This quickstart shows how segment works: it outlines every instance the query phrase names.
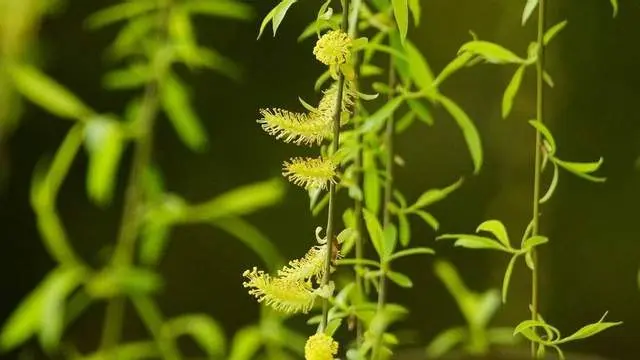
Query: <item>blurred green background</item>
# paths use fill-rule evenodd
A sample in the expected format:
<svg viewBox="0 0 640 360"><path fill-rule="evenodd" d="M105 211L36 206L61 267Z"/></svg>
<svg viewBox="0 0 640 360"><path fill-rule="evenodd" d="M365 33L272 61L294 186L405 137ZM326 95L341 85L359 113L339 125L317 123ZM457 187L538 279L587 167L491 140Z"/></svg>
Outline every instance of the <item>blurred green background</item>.
<svg viewBox="0 0 640 360"><path fill-rule="evenodd" d="M609 178L605 184L593 184L565 175L554 198L544 209L542 230L552 241L540 251L542 313L567 335L584 323L595 321L608 309L610 318L625 323L584 342L567 345L567 350L596 353L618 359L637 359L640 353L640 291L636 280L640 263L640 170L637 165L640 152L640 48L640 3L621 0L619 17L612 19L609 2L604 0L550 0L549 23L569 19L569 25L548 49L548 68L557 86L548 92L547 121L566 160L606 159L601 173ZM323 69L311 56L313 41L297 43L296 38L318 9L319 1L303 0L291 9L275 40L268 35L256 42L259 21L275 4L271 1L250 0L256 11L255 22L243 23L205 18L196 22L200 42L214 47L236 61L245 70L241 84L211 72L184 75L193 90L195 105L211 138L207 152L194 155L180 143L167 121L158 121L154 158L163 170L168 188L191 201L202 201L231 188L280 175L280 162L300 152L292 146L273 141L255 122L259 107L296 108L298 97L313 98L313 82ZM409 198L415 198L428 188L444 186L465 175L465 185L431 211L441 222L441 232L471 232L481 220L500 218L517 239L530 219L534 133L526 122L533 114L534 85L533 72L527 75L509 120L500 120L501 93L515 69L486 65L459 72L442 89L461 104L478 125L485 152L485 165L479 176L472 176L470 161L459 130L444 112L434 109L435 127L419 125L399 138L397 148L407 165L397 170L397 183ZM17 304L54 264L41 244L29 202L29 186L36 161L55 150L71 123L59 120L29 104L15 133L0 145L2 180L0 187L0 284L0 323L4 321ZM167 316L187 312L205 312L220 320L229 334L258 318L258 307L242 286L242 272L260 260L231 236L204 225L174 229L168 252L159 268L167 282L159 301ZM121 111L132 93L103 91L99 81L108 65L102 53L115 34L116 28L90 33L83 26L84 18L114 1L67 1L56 15L45 18L38 36L44 71L101 111ZM507 0L423 0L423 22L408 35L422 50L435 73L442 69L473 30L480 38L500 43L522 55L535 35L533 23L522 29L519 18L525 1ZM60 194L59 210L75 247L90 263L98 264L116 236L126 171L120 170L115 203L101 211L87 201L84 189L87 160L81 154ZM410 258L400 263L400 270L413 276L415 288L408 290L391 287L389 300L405 304L414 311L401 327L416 330L415 341L423 346L441 329L464 322L451 297L433 274L431 258ZM303 255L312 240L312 231L325 220L311 217L305 192L291 185L282 204L250 216L250 220L269 236L287 259ZM413 242L435 247L439 256L453 261L473 290L500 286L507 259L502 255L453 249L447 244L434 244L434 233L423 224L414 224ZM516 266L509 303L500 312L495 324L511 325L528 316L529 278L522 264ZM99 341L102 311L91 311L70 329L70 336L91 349ZM125 332L133 338L145 332L130 311ZM292 322L306 332L311 331L300 317Z"/></svg>

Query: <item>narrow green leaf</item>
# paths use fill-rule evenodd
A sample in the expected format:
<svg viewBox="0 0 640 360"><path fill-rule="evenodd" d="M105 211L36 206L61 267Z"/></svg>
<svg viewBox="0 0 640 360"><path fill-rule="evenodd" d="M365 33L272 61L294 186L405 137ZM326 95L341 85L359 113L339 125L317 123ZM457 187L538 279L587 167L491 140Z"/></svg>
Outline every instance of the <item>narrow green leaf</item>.
<svg viewBox="0 0 640 360"><path fill-rule="evenodd" d="M228 358L228 360L249 360L254 359L263 342L262 330L256 326L250 326L240 329L235 335L233 339Z"/></svg>
<svg viewBox="0 0 640 360"><path fill-rule="evenodd" d="M561 344L573 341L590 337L595 335L609 328L622 324L622 322L603 322L604 318L606 317L607 313L605 313L599 321L595 323L584 326L571 335L556 342L556 344Z"/></svg>
<svg viewBox="0 0 640 360"><path fill-rule="evenodd" d="M180 316L167 321L163 326L163 330L170 334L172 338L176 338L180 336L187 335L191 336L206 353L212 357L222 357L225 353L225 345L226 341L224 331L220 325L216 321L206 314L189 314Z"/></svg>
<svg viewBox="0 0 640 360"><path fill-rule="evenodd" d="M397 243L398 236L396 227L392 224L387 225L383 230L384 236L384 261L388 261L388 258L392 255L395 250Z"/></svg>
<svg viewBox="0 0 640 360"><path fill-rule="evenodd" d="M613 17L616 17L618 13L619 8L618 1L619 0L610 0L611 6L612 4L613 12Z"/></svg>
<svg viewBox="0 0 640 360"><path fill-rule="evenodd" d="M491 289L481 294L480 296L476 295L475 300L475 307L473 320L470 325L486 329L489 322L499 308L501 303L501 299L499 291L495 289ZM508 336L512 337L511 332Z"/></svg>
<svg viewBox="0 0 640 360"><path fill-rule="evenodd" d="M506 303L508 291L509 286L511 277L515 263L518 257L518 255L514 255L509 262L504 275L502 287L502 304Z"/></svg>
<svg viewBox="0 0 640 360"><path fill-rule="evenodd" d="M415 121L416 115L412 112L408 112L395 122L395 128L394 130L396 134L401 134L405 132Z"/></svg>
<svg viewBox="0 0 640 360"><path fill-rule="evenodd" d="M361 265L370 266L378 268L381 266L379 262L373 260L367 259L363 259L350 258L346 259L340 259L335 262L339 265Z"/></svg>
<svg viewBox="0 0 640 360"><path fill-rule="evenodd" d="M538 5L539 0L527 0L522 16L522 25L524 26Z"/></svg>
<svg viewBox="0 0 640 360"><path fill-rule="evenodd" d="M381 183L377 170L375 155L372 151L365 151L363 158L363 167L364 171L363 176L363 183L364 199L366 208L376 215L379 211L381 199L380 189Z"/></svg>
<svg viewBox="0 0 640 360"><path fill-rule="evenodd" d="M387 272L387 277L395 283L400 286L405 288L409 288L413 287L413 283L409 277L401 273L392 271L388 271L390 272Z"/></svg>
<svg viewBox="0 0 640 360"><path fill-rule="evenodd" d="M374 132L378 131L395 111L402 103L405 99L402 97L395 97L386 103L374 113L367 118L357 131L363 133L370 132Z"/></svg>
<svg viewBox="0 0 640 360"><path fill-rule="evenodd" d="M439 223L437 219L432 215L429 213L422 210L418 210L411 212L421 217L433 230L437 231L439 228Z"/></svg>
<svg viewBox="0 0 640 360"><path fill-rule="evenodd" d="M414 23L416 27L419 26L420 22L422 9L421 8L420 0L408 0L408 3L409 9L412 15Z"/></svg>
<svg viewBox="0 0 640 360"><path fill-rule="evenodd" d="M404 47L408 63L410 76L417 86L424 91L428 91L431 87L434 81L434 75L427 61L416 46L411 42L405 39ZM401 64L401 61L397 62Z"/></svg>
<svg viewBox="0 0 640 360"><path fill-rule="evenodd" d="M460 54L445 66L445 68L438 74L436 78L433 82L433 86L436 88L439 87L444 80L459 70L467 65L474 55L469 52L465 52Z"/></svg>
<svg viewBox="0 0 640 360"><path fill-rule="evenodd" d="M553 136L547 127L541 122L537 120L529 120L529 124L535 128L535 129L541 133L545 140L549 143L550 151L550 155L553 155L557 149L555 140Z"/></svg>
<svg viewBox="0 0 640 360"><path fill-rule="evenodd" d="M552 88L555 86L554 82L551 76L548 72L544 71L543 74L543 79L548 86Z"/></svg>
<svg viewBox="0 0 640 360"><path fill-rule="evenodd" d="M218 0L214 1L206 0L191 0L181 5L182 9L194 14L198 14L226 18L230 18L238 20L250 20L253 16L253 9L247 4L232 0Z"/></svg>
<svg viewBox="0 0 640 360"><path fill-rule="evenodd" d="M406 215L402 213L397 214L398 220L398 229L400 242L403 247L409 246L410 238L411 234L410 225L409 221Z"/></svg>
<svg viewBox="0 0 640 360"><path fill-rule="evenodd" d="M162 279L157 273L141 268L105 268L100 272L92 276L86 284L86 290L89 295L96 298L109 298L122 295L142 295L152 293L158 291L163 285Z"/></svg>
<svg viewBox="0 0 640 360"><path fill-rule="evenodd" d="M183 221L186 222L203 222L210 221L225 217L245 215L256 211L262 208L271 206L279 202L284 194L285 188L284 183L279 178L243 186L236 188L216 197L213 199L202 204L192 206L185 215Z"/></svg>
<svg viewBox="0 0 640 360"><path fill-rule="evenodd" d="M260 38L266 27L273 19L280 4L278 4L271 10L267 14L263 19L260 26L259 31L257 38L258 39Z"/></svg>
<svg viewBox="0 0 640 360"><path fill-rule="evenodd" d="M420 209L442 200L456 190L461 186L463 182L463 177L451 185L441 189L432 189L428 190L421 195L418 199L408 210L410 211Z"/></svg>
<svg viewBox="0 0 640 360"><path fill-rule="evenodd" d="M526 69L526 65L520 65L514 74L510 82L506 88L503 95L502 104L502 115L503 119L508 117L511 111L513 103L514 98L518 91L521 84L525 69Z"/></svg>
<svg viewBox="0 0 640 360"><path fill-rule="evenodd" d="M401 250L397 252L390 256L388 260L391 261L396 260L400 258L413 255L426 254L432 255L436 253L433 249L425 247L418 247L414 248Z"/></svg>
<svg viewBox="0 0 640 360"><path fill-rule="evenodd" d="M473 40L462 45L458 53L469 52L483 58L490 63L502 64L503 63L514 63L521 64L527 61L519 57L509 50L497 44L491 42L478 40Z"/></svg>
<svg viewBox="0 0 640 360"><path fill-rule="evenodd" d="M158 2L151 0L140 0L138 1L130 1L111 6L92 14L86 21L87 26L92 29L96 29L120 21L126 20L146 13L156 9L158 6Z"/></svg>
<svg viewBox="0 0 640 360"><path fill-rule="evenodd" d="M68 90L54 80L33 67L28 65L13 65L8 68L14 82L14 84L21 94L40 107L55 115L60 117L81 120L91 115L93 111Z"/></svg>
<svg viewBox="0 0 640 360"><path fill-rule="evenodd" d="M572 173L587 180L594 182L605 182L607 178L588 175L591 173L597 171L603 162L602 156L597 162L573 162L565 161L555 158L552 159L553 162L559 166Z"/></svg>
<svg viewBox="0 0 640 360"><path fill-rule="evenodd" d="M165 80L161 87L162 103L164 109L168 117L181 140L186 145L191 149L197 151L204 151L207 141L206 130L202 127L201 122L196 113L193 112L191 102L186 88L174 76L168 76Z"/></svg>
<svg viewBox="0 0 640 360"><path fill-rule="evenodd" d="M503 223L498 220L487 220L479 225L476 230L476 232L485 231L493 234L505 247L510 248L511 247L507 231Z"/></svg>
<svg viewBox="0 0 640 360"><path fill-rule="evenodd" d="M376 216L367 209L363 209L363 215L368 233L375 250L381 259L383 259L385 254L384 247L384 238L385 238L383 230Z"/></svg>
<svg viewBox="0 0 640 360"><path fill-rule="evenodd" d="M555 162L554 164L553 162L553 173L551 182L548 189L547 190L544 195L540 198L539 203L542 204L546 202L551 198L554 193L557 187L559 176L559 172L558 167Z"/></svg>
<svg viewBox="0 0 640 360"><path fill-rule="evenodd" d="M105 205L110 202L116 182L116 178L118 167L124 146L122 130L119 124L115 121L102 117L98 117L90 120L85 128L85 140L90 157L89 167L87 177L87 190L90 198L96 203L100 205Z"/></svg>
<svg viewBox="0 0 640 360"><path fill-rule="evenodd" d="M535 320L525 320L516 326L513 332L513 335L521 334L530 340L539 343L545 342L533 329L537 327L541 327L544 329L552 328L551 326L539 321Z"/></svg>
<svg viewBox="0 0 640 360"><path fill-rule="evenodd" d="M469 151L471 155L474 167L474 174L478 174L482 165L483 159L483 154L481 142L477 129L467 114L454 102L450 99L442 95L437 98L454 119L461 129Z"/></svg>
<svg viewBox="0 0 640 360"><path fill-rule="evenodd" d="M456 246L463 247L471 249L493 249L508 252L510 251L501 244L495 240L490 238L475 235L461 234L443 234L445 235L438 236L435 240L444 240L451 239L456 240L454 244Z"/></svg>
<svg viewBox="0 0 640 360"><path fill-rule="evenodd" d="M274 38L279 27L287 12L292 5L298 1L296 0L283 0L276 8L275 12L273 16L272 27L273 33Z"/></svg>
<svg viewBox="0 0 640 360"><path fill-rule="evenodd" d="M468 332L466 328L460 327L455 327L445 330L440 333L431 341L427 347L426 352L428 358L433 359L439 358L448 353L458 345L466 341L468 336Z"/></svg>
<svg viewBox="0 0 640 360"><path fill-rule="evenodd" d="M408 31L409 13L408 3L407 0L391 0L394 12L394 16L399 30L400 32L401 40L404 44Z"/></svg>
<svg viewBox="0 0 640 360"><path fill-rule="evenodd" d="M415 99L407 99L406 102L413 114L417 115L418 119L422 121L426 124L430 126L434 124L434 120L426 106L419 100Z"/></svg>
<svg viewBox="0 0 640 360"><path fill-rule="evenodd" d="M565 20L553 26L546 31L543 38L543 43L545 46L549 44L552 39L562 30L564 29L568 22L569 21Z"/></svg>
<svg viewBox="0 0 640 360"><path fill-rule="evenodd" d="M549 239L547 237L539 235L538 235L530 237L523 242L523 248L526 249L530 249L536 246L542 245L543 244L548 243Z"/></svg>

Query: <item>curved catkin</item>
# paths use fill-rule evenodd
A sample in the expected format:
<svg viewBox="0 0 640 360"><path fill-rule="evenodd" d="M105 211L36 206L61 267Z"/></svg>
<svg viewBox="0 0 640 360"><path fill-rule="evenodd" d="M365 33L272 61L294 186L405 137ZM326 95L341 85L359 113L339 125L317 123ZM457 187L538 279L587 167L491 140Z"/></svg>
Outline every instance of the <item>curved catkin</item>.
<svg viewBox="0 0 640 360"><path fill-rule="evenodd" d="M293 158L288 162L284 162L283 167L283 176L287 177L289 181L308 190L311 189L326 189L329 182L336 183L336 164L331 160L320 157L318 158Z"/></svg>
<svg viewBox="0 0 640 360"><path fill-rule="evenodd" d="M307 252L303 258L290 261L288 265L278 271L279 278L295 281L304 281L312 278L321 279L324 273L324 263L326 258L327 246L327 245L314 246Z"/></svg>
<svg viewBox="0 0 640 360"><path fill-rule="evenodd" d="M338 89L338 82L334 82L330 87L325 90L317 108L319 113L328 118L333 118L337 101ZM353 84L349 81L345 81L342 99L342 111L350 113L354 103L357 94L353 89Z"/></svg>
<svg viewBox="0 0 640 360"><path fill-rule="evenodd" d="M331 118L325 118L317 114L297 113L275 108L276 109L261 109L259 114L263 117L257 120L257 121L267 133L288 143L293 143L297 145L308 145L321 144L324 139L331 137Z"/></svg>
<svg viewBox="0 0 640 360"><path fill-rule="evenodd" d="M346 63L350 60L351 56L352 39L348 35L348 34L340 30L333 30L324 34L317 42L313 50L313 53L319 61L326 65L332 66L333 65L338 65Z"/></svg>
<svg viewBox="0 0 640 360"><path fill-rule="evenodd" d="M258 302L262 302L276 310L287 313L307 313L313 306L316 296L314 290L308 282L300 281L293 281L281 278L273 278L255 267L251 271L247 270L242 275L249 280L243 283L244 288L250 288L249 294L255 296Z"/></svg>

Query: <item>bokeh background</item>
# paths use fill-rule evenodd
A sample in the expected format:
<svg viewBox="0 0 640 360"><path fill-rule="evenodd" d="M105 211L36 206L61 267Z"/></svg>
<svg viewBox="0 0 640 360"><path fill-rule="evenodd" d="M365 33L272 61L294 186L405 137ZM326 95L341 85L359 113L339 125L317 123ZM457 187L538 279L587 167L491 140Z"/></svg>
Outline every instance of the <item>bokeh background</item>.
<svg viewBox="0 0 640 360"><path fill-rule="evenodd" d="M568 334L585 323L595 321L608 309L610 318L625 323L588 340L566 346L570 350L595 353L615 359L640 359L640 290L636 279L640 265L640 168L640 118L637 111L640 100L640 2L620 0L620 14L614 20L607 0L550 0L549 24L568 18L569 24L548 49L548 68L557 86L548 92L547 120L566 159L587 161L605 157L602 173L609 178L605 184L594 184L563 174L554 199L543 208L543 231L552 241L540 251L542 310L546 319ZM297 97L313 98L313 82L323 69L311 56L313 41L297 42L296 38L318 9L319 1L301 1L290 10L276 38L265 36L256 42L258 23L273 5L273 1L250 0L257 14L253 22L242 23L204 18L197 22L198 39L235 59L245 72L240 84L209 71L185 76L195 93L194 102L211 140L207 152L194 155L180 143L167 121L158 121L154 158L163 170L168 188L193 201L204 200L239 185L279 176L281 161L293 156L297 149L269 138L255 122L258 108L268 106L297 107ZM460 103L475 121L482 138L486 162L479 176L471 176L471 163L458 128L445 113L434 109L435 126L417 125L398 139L398 151L407 164L397 170L397 185L412 199L428 188L445 186L464 175L465 186L431 209L445 232L471 232L484 219L499 218L507 225L513 238L519 238L529 220L531 204L533 131L525 121L533 117L534 73L527 74L509 120L500 119L500 96L515 68L483 65L456 73L442 90ZM29 184L36 161L57 148L70 124L28 104L18 129L1 144L0 227L0 323L54 265L41 244L29 202ZM220 320L229 334L258 318L259 309L241 286L243 270L261 262L238 241L208 226L175 228L167 254L160 267L167 284L158 301L167 315L203 311ZM99 0L66 2L57 14L45 18L37 37L44 70L99 111L121 111L132 94L102 90L99 79L109 66L102 53L115 34L115 27L89 33L82 23L88 15L114 2ZM423 0L423 22L408 35L421 49L435 72L442 69L473 30L481 39L495 41L523 55L534 36L534 25L520 27L520 15L525 0ZM87 161L81 155L60 193L59 209L76 249L91 262L98 263L112 244L118 227L126 171L120 171L116 201L107 209L98 209L87 201L84 188ZM463 320L449 294L433 274L431 258L416 258L399 263L400 270L413 276L415 287L409 290L391 287L390 300L408 305L414 311L401 327L416 330L416 344L426 344L436 333ZM287 258L298 257L308 248L314 228L325 221L310 215L306 193L291 185L282 204L251 216L249 220L267 234ZM452 261L475 291L500 286L507 259L499 254L450 249L449 244L434 244L434 233L422 223L415 223L413 242L436 247L439 256ZM499 312L494 324L511 325L528 316L529 279L523 264L516 266L509 303ZM80 344L98 343L103 310L98 307L69 330ZM144 331L130 311L127 331L132 337ZM292 321L293 326L309 332L302 319Z"/></svg>

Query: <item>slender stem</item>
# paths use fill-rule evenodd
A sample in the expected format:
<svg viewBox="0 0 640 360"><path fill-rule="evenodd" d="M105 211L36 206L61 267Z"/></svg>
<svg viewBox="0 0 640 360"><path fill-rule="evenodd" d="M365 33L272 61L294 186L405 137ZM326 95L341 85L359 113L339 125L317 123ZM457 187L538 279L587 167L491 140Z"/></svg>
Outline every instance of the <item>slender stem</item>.
<svg viewBox="0 0 640 360"><path fill-rule="evenodd" d="M363 200L357 197L354 201L354 224L357 237L355 241L355 256L357 260L363 259L364 244L363 211ZM358 148L354 162L356 187L363 189L363 176L362 172L363 160L363 141L362 134L356 130L356 143ZM353 39L357 38L358 34L357 22L362 0L353 0L349 23L349 36ZM362 273L360 265L354 265L356 290L359 297L364 298L364 289ZM354 67L356 75L353 84L354 90L359 91L360 61L358 54L354 54ZM358 346L363 343L363 335L364 331L362 321L356 317L356 339ZM356 100L353 110L353 119L358 119L358 114L360 102ZM360 120L354 127L358 128L361 124Z"/></svg>
<svg viewBox="0 0 640 360"><path fill-rule="evenodd" d="M144 324L152 335L164 360L180 360L181 356L175 344L175 340L171 338L171 334L162 331L164 322L163 316L158 306L151 298L144 296L132 296L132 302Z"/></svg>
<svg viewBox="0 0 640 360"><path fill-rule="evenodd" d="M324 266L324 274L321 282L321 286L325 286L329 284L331 265L333 257L332 244L335 235L335 215L336 187L334 183L330 183L329 190L329 197L327 227L326 237L328 250ZM333 115L333 131L332 154L336 154L339 149L341 116L342 112L342 107L345 79L344 75L340 71L338 81L338 90L336 98L336 102ZM322 317L320 327L321 333L325 330L328 322L329 300L325 298L323 301L323 306ZM346 32L348 30L349 8L349 0L343 0L343 11L341 29Z"/></svg>
<svg viewBox="0 0 640 360"><path fill-rule="evenodd" d="M544 102L544 80L543 76L544 72L545 49L543 41L545 29L546 0L539 0L539 7L537 36L538 52L536 66L537 73L536 80L537 91L536 100L536 117L538 121L543 122ZM540 194L542 151L542 140L540 131L536 131L534 170L533 209L533 218L532 235L535 236L539 234L540 216L539 204ZM537 320L538 314L538 299L539 295L538 286L538 258L536 250L532 249L532 256L533 263L532 278L531 305L531 317L533 321ZM535 342L531 342L531 352L532 358L536 358L536 346Z"/></svg>
<svg viewBox="0 0 640 360"><path fill-rule="evenodd" d="M136 239L138 235L144 196L143 178L145 170L150 166L153 144L153 129L159 105L158 87L168 67L168 63L162 58L160 49L151 62L157 70L155 77L146 87L136 123L138 131L134 147L134 152L129 175L128 184L125 195L125 201L120 228L115 249L111 261L111 267L127 267L132 263ZM117 297L110 300L107 305L100 348L104 351L110 351L120 340L123 324L125 305L124 298ZM171 3L167 3L163 12L159 19L161 28L166 28Z"/></svg>
<svg viewBox="0 0 640 360"><path fill-rule="evenodd" d="M389 227L391 220L390 204L392 200L394 182L394 161L395 155L394 148L395 122L392 113L387 120L385 132L385 138L387 154L385 173L385 179L384 198L382 214L383 221L382 222L383 228ZM378 300L376 313L379 314L384 310L386 299L386 289L387 285L386 272L389 270L387 264L383 263L382 270L379 281L378 292ZM388 85L391 90L395 87L396 77L393 55L389 55ZM382 345L382 333L377 334L376 343L373 349L372 359L377 360L380 356L380 349ZM389 93L388 100L392 99L395 94Z"/></svg>

